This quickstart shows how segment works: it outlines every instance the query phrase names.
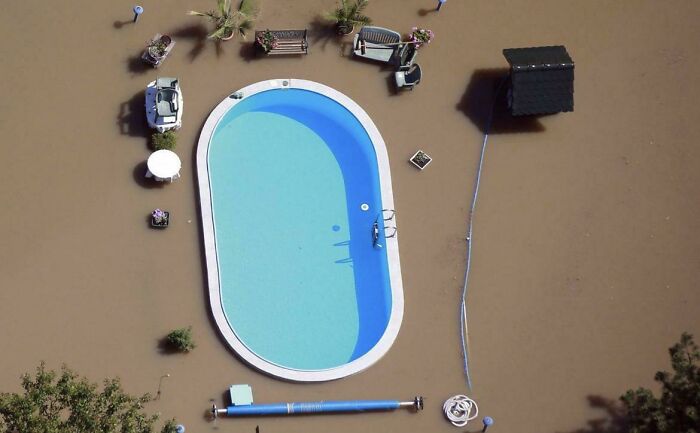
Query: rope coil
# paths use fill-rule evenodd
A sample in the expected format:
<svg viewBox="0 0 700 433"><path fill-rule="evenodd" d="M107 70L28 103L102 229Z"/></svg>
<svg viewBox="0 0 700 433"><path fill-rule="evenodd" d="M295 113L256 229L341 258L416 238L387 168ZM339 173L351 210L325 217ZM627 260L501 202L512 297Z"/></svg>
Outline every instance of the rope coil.
<svg viewBox="0 0 700 433"><path fill-rule="evenodd" d="M445 401L443 408L446 418L456 427L463 427L467 425L469 421L475 419L478 415L478 407L475 401L464 395L455 395Z"/></svg>

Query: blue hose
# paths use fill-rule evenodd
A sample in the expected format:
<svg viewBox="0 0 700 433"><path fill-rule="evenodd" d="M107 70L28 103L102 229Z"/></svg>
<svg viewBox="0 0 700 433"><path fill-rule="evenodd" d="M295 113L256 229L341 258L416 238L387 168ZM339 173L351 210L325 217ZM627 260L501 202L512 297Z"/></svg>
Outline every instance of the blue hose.
<svg viewBox="0 0 700 433"><path fill-rule="evenodd" d="M422 397L417 397L413 401L381 400L324 401L312 402L273 403L269 404L230 405L225 409L217 409L215 405L211 410L215 417L221 414L233 417L246 416L275 415L286 415L320 413L354 413L372 411L392 411L404 407L413 408L417 411L423 409L423 401Z"/></svg>

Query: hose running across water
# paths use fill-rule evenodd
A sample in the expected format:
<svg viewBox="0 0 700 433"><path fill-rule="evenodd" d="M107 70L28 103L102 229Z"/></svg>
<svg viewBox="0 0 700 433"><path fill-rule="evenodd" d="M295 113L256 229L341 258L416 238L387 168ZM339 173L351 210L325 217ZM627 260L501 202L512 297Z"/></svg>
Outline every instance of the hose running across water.
<svg viewBox="0 0 700 433"><path fill-rule="evenodd" d="M466 301L468 284L471 266L473 221L478 195L484 159L487 144L497 99L506 80L504 77L500 82L495 93L484 130L484 134L473 194L468 218L467 239L467 253L465 274L461 300L460 323L460 334L463 356L463 365L468 388L471 392L472 386L468 358L468 334ZM457 395L447 400L443 407L446 417L457 427L465 426L468 421L476 417L478 410L475 401L463 395ZM476 409L474 415L470 415L472 408Z"/></svg>

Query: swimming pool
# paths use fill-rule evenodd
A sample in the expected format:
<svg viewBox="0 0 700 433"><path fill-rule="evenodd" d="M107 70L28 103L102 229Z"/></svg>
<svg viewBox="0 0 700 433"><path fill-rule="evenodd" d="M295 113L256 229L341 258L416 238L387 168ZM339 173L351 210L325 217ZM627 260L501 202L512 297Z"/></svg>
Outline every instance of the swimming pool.
<svg viewBox="0 0 700 433"><path fill-rule="evenodd" d="M365 112L348 97L324 85L306 80L288 79L259 82L237 91L219 104L207 119L198 143L197 163L211 309L221 334L238 355L253 366L274 376L297 381L322 381L344 377L369 367L386 353L397 336L403 314L403 297L397 237L393 237L395 221L387 151L379 132Z"/></svg>

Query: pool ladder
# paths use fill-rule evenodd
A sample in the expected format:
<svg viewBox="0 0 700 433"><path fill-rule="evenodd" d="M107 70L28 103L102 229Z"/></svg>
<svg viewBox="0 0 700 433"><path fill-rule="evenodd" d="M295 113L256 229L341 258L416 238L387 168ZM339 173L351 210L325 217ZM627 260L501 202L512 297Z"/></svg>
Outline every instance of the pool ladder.
<svg viewBox="0 0 700 433"><path fill-rule="evenodd" d="M384 232L384 238L394 238L397 233L397 229L395 223L395 217L396 213L394 209L382 209L381 216ZM384 246L378 242L380 233L379 226L379 220L380 216L378 214L377 218L373 224L372 230L373 238L373 246L377 248L381 248ZM386 231L393 229L388 236ZM389 215L384 215L389 212ZM392 226L392 222L394 223Z"/></svg>

